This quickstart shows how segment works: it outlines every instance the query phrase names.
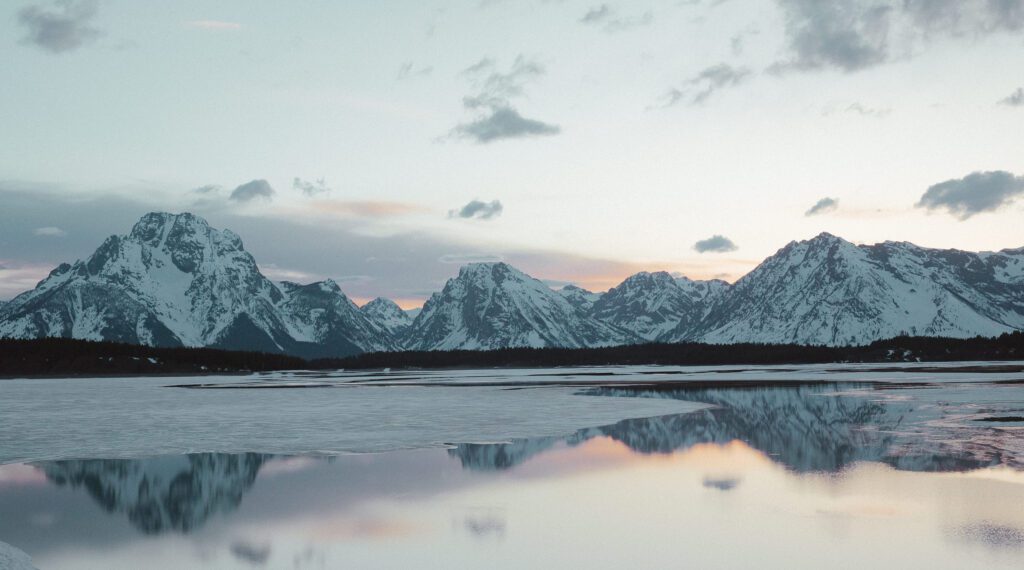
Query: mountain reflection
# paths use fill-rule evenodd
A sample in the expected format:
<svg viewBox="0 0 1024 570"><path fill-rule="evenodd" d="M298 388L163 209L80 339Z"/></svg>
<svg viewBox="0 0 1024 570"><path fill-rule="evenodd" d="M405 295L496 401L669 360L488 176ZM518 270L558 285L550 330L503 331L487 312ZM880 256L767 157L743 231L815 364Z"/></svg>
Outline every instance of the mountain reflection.
<svg viewBox="0 0 1024 570"><path fill-rule="evenodd" d="M702 444L727 444L738 439L795 472L837 472L859 461L883 462L903 471L964 471L1001 464L1021 468L1020 456L1003 433L986 426L936 426L939 412L911 398L882 398L848 385L813 385L778 387L733 387L644 391L616 388L589 388L582 397L619 396L674 398L707 403L712 407L693 413L622 421L611 425L582 429L568 436L518 439L501 444L461 444L447 450L467 471L507 470L557 446L575 446L595 438L608 437L641 454L671 453ZM273 455L204 453L141 459L51 461L36 464L54 484L83 490L107 512L125 515L134 527L148 535L169 532L190 533L216 514L228 514L237 508ZM727 492L737 487L739 479L706 479L703 486ZM360 485L354 472L336 472L329 485ZM490 522L470 525L490 532L501 526Z"/></svg>
<svg viewBox="0 0 1024 570"><path fill-rule="evenodd" d="M625 420L612 425L580 430L568 437L531 438L498 444L462 444L448 451L468 469L485 471L508 469L562 442L572 446L596 437L609 437L640 453L668 453L707 443L723 444L736 440L743 441L796 472L839 471L857 461L883 462L902 470L919 471L958 471L1016 462L997 448L981 449L976 446L955 446L939 439L920 440L913 430L903 430L912 419L916 425L925 419L923 412L916 411L912 403L893 399L884 403L862 396L843 395L835 385L808 385L795 387L688 389L652 392L606 388L588 389L587 394L597 396L654 396L709 403L715 407L689 414Z"/></svg>
<svg viewBox="0 0 1024 570"><path fill-rule="evenodd" d="M230 512L238 507L244 494L250 489L260 469L270 456L250 453L242 454L203 453L143 459L77 460L44 462L37 464L56 485L83 489L108 512L124 514L136 528L147 534L156 534L168 531L188 532L201 527L213 514Z"/></svg>

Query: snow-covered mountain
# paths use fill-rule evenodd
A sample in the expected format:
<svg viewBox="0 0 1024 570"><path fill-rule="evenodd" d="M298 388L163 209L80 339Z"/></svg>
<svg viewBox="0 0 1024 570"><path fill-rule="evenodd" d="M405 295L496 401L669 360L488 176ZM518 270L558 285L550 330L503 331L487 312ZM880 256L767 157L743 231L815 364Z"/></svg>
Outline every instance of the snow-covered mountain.
<svg viewBox="0 0 1024 570"><path fill-rule="evenodd" d="M860 344L901 334L960 337L991 336L1024 328L1024 248L982 253L922 248L905 242L858 246L829 234L787 245L733 285L718 280L694 281L664 273L638 273L601 295L570 285L558 291L504 263L469 264L428 300L415 319L388 299L376 299L360 309L330 280L311 284L275 283L264 277L236 234L211 228L205 220L191 214L150 213L143 217L127 235L111 236L87 259L57 267L34 288L0 305L0 338L64 337L166 346L198 346L286 353L307 357L343 356L367 351L606 346L656 340L662 342Z"/></svg>
<svg viewBox="0 0 1024 570"><path fill-rule="evenodd" d="M564 297L541 282L504 263L475 263L461 268L459 275L447 282L442 292L433 294L413 323L406 344L411 350L493 349L511 347L589 347L631 343L639 340L636 336L615 326L592 319L575 307Z"/></svg>
<svg viewBox="0 0 1024 570"><path fill-rule="evenodd" d="M697 329L678 328L662 340L697 340L716 343L749 342L785 342L834 345L859 344L903 334L952 337L991 336L1024 328L1024 253L1021 249L979 253L922 248L906 242L858 246L825 232L810 240L790 243L737 282L714 306Z"/></svg>
<svg viewBox="0 0 1024 570"><path fill-rule="evenodd" d="M685 278L677 279L666 272L641 272L629 277L619 285L611 289L594 302L589 312L590 316L604 322L629 330L645 340L653 341L679 328L689 329L697 326L706 314L713 301L728 285L723 282L692 281Z"/></svg>
<svg viewBox="0 0 1024 570"><path fill-rule="evenodd" d="M382 297L378 297L361 307L361 311L368 319L379 327L387 331L390 336L395 339L401 339L412 325L413 319L393 301Z"/></svg>
<svg viewBox="0 0 1024 570"><path fill-rule="evenodd" d="M593 306L601 297L603 293L595 293L571 284L558 290L558 293L564 297L567 301L577 309L585 313L589 313Z"/></svg>
<svg viewBox="0 0 1024 570"><path fill-rule="evenodd" d="M114 341L159 346L206 346L231 349L289 353L307 356L341 356L369 350L386 350L396 347L388 334L368 320L331 281L305 286L274 283L264 277L236 234L211 228L205 220L191 214L150 213L142 217L128 235L111 236L87 259L58 267L34 289L22 294L0 308L0 337L28 338L55 337Z"/></svg>

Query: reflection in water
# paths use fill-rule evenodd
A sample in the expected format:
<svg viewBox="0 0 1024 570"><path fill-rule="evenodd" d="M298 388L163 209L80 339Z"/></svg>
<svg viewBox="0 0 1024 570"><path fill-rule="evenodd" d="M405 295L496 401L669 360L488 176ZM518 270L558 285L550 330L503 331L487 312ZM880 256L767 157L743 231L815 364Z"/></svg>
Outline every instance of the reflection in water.
<svg viewBox="0 0 1024 570"><path fill-rule="evenodd" d="M1024 466L1020 456L1008 452L1017 439L1010 432L974 427L932 425L937 410L902 398L872 399L869 392L842 392L835 385L813 385L796 387L691 389L640 393L621 389L601 388L585 392L597 396L655 396L707 403L715 407L688 414L627 420L608 426L584 429L568 437L519 439L499 444L460 444L448 452L470 470L499 470L511 468L563 441L572 446L596 437L608 436L641 453L670 453L704 443L726 443L736 440L743 441L796 472L828 471L837 472L857 461L883 462L905 471L961 471L1003 464L1018 467ZM985 438L993 433L1003 437Z"/></svg>
<svg viewBox="0 0 1024 570"><path fill-rule="evenodd" d="M976 414L1004 413L988 404L971 412L951 391L892 395L869 389L819 385L781 388L709 388L638 394L621 389L589 389L591 395L667 397L704 402L714 406L696 413L632 420L578 431L567 436L524 439L498 444L462 444L449 449L339 457L331 460L209 453L143 459L58 461L0 468L0 538L30 553L40 567L169 568L191 567L480 566L594 566L797 567L902 565L953 568L971 565L1014 568L1024 562L1024 479L1013 429L972 423ZM96 505L115 517L95 517ZM445 557L422 557L425 552L443 552Z"/></svg>
<svg viewBox="0 0 1024 570"><path fill-rule="evenodd" d="M243 496L252 485L261 467L270 456L256 454L230 454L204 453L136 460L74 460L39 463L48 478L57 485L83 489L108 512L123 513L135 527L148 535L172 530L186 532L199 528L213 513L233 511L240 503Z"/></svg>

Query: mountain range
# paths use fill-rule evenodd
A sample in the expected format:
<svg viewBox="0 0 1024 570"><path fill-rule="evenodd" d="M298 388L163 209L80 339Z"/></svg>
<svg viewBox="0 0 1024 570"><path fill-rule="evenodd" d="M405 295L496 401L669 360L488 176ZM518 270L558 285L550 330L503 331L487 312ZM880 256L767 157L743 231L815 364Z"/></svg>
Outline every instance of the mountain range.
<svg viewBox="0 0 1024 570"><path fill-rule="evenodd" d="M861 344L902 334L956 337L989 336L1024 329L1024 248L991 252L928 249L901 241L859 246L827 233L786 245L733 285L719 280L696 281L662 272L638 272L604 294L570 285L557 290L503 262L467 264L416 312L403 311L395 302L380 297L358 308L331 279L309 284L274 282L264 276L236 233L212 228L204 219L191 214L150 213L142 217L126 235L110 236L89 258L57 267L34 288L0 305L0 338L63 337L162 346L197 346L294 354L308 358L344 356L364 352L407 350L497 349L509 347L594 347L647 342L784 343L827 345Z"/></svg>

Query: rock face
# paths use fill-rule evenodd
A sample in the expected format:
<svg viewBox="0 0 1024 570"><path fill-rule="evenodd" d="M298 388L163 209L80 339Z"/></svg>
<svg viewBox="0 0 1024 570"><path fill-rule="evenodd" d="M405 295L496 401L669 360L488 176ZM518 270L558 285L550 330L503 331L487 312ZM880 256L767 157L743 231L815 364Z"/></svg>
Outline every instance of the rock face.
<svg viewBox="0 0 1024 570"><path fill-rule="evenodd" d="M589 313L594 305L601 297L603 293L595 293L571 284L564 287L558 291L573 307L585 313Z"/></svg>
<svg viewBox="0 0 1024 570"><path fill-rule="evenodd" d="M589 347L631 343L639 340L636 336L613 325L592 319L543 283L504 263L478 263L463 267L457 277L448 281L442 292L433 294L413 323L406 343L409 348L419 350L492 349L511 347Z"/></svg>
<svg viewBox="0 0 1024 570"><path fill-rule="evenodd" d="M369 350L393 349L394 342L359 311L332 282L303 286L274 283L264 277L236 234L211 228L205 220L191 214L150 213L141 218L128 235L110 237L87 259L59 266L33 290L22 294L0 308L0 336L19 338L62 337L161 346L197 346L290 353L305 356L342 356Z"/></svg>
<svg viewBox="0 0 1024 570"><path fill-rule="evenodd" d="M666 272L641 272L628 278L618 286L611 289L594 302L589 313L592 317L628 330L648 341L654 341L679 328L689 329L697 326L705 315L713 299L710 291L720 291L710 282L697 282L686 279L677 279ZM718 281L724 286L728 287L726 283Z"/></svg>
<svg viewBox="0 0 1024 570"><path fill-rule="evenodd" d="M407 312L403 310L394 302L385 298L379 297L362 306L360 310L368 319L379 327L387 331L389 335L397 341L403 338L412 325L413 319Z"/></svg>
<svg viewBox="0 0 1024 570"><path fill-rule="evenodd" d="M957 337L992 336L1024 328L1024 253L1020 250L976 253L922 248L908 243L887 242L871 246L858 246L829 234L822 234L810 240L790 243L740 280L714 304L704 321L695 329L678 328L663 340L699 340L712 343L763 342L833 345L859 344L902 334Z"/></svg>

